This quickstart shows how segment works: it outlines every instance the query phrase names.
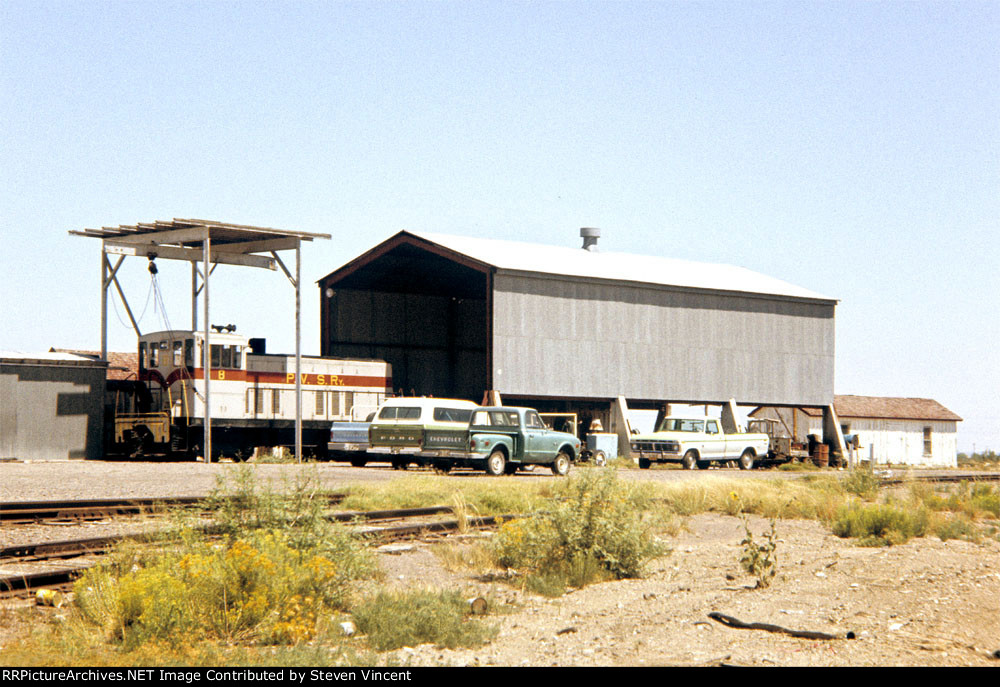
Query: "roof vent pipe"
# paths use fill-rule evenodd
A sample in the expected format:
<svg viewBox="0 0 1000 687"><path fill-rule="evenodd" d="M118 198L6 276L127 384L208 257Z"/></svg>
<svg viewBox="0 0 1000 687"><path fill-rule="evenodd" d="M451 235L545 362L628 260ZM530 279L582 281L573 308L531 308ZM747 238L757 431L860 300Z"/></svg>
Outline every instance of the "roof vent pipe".
<svg viewBox="0 0 1000 687"><path fill-rule="evenodd" d="M591 228L585 227L580 229L580 235L583 239L583 244L582 248L585 250L595 252L597 251L597 243L601 233L599 228Z"/></svg>

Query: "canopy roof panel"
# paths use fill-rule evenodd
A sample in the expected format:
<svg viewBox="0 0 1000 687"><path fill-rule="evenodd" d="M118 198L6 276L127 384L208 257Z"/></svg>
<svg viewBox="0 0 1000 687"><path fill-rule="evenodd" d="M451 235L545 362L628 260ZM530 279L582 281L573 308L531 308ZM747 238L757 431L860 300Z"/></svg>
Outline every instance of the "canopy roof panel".
<svg viewBox="0 0 1000 687"><path fill-rule="evenodd" d="M332 235L228 223L213 220L176 218L170 221L158 221L69 232L70 234L132 244L153 244L165 246L191 247L202 243L207 229L213 249L245 254L294 248L301 241L311 241L315 239L330 239Z"/></svg>

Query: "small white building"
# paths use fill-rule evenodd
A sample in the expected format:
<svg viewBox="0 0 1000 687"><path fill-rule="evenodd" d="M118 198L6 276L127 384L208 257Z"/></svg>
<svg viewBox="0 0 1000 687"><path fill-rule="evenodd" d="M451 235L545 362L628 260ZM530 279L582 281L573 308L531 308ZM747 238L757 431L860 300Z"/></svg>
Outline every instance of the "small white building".
<svg viewBox="0 0 1000 687"><path fill-rule="evenodd" d="M834 408L844 435L857 435L859 447L855 455L856 460L880 464L908 465L926 467L957 467L957 423L963 419L933 399L835 395ZM759 408L751 413L751 417L771 417L780 420L802 440L809 434L822 435L822 412L818 409L794 409Z"/></svg>

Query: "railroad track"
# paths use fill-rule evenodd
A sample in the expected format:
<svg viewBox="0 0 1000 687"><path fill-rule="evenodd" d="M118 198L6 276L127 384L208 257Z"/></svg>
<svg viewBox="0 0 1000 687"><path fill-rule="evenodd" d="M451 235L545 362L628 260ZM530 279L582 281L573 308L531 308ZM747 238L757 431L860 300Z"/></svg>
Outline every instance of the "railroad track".
<svg viewBox="0 0 1000 687"><path fill-rule="evenodd" d="M35 523L54 520L63 521L74 520L79 521L96 520L125 515L147 514L169 508L196 506L204 504L209 497L201 496L186 497L82 500L9 502L0 504L0 524L13 525ZM342 494L333 494L329 496L330 503L338 503L346 497Z"/></svg>
<svg viewBox="0 0 1000 687"><path fill-rule="evenodd" d="M131 539L135 540L148 539L150 534L132 534L93 538L24 544L0 548L0 596L25 596L40 588L55 588L67 590L75 578L94 565L95 561L43 570L20 572L4 572L4 566L55 561L103 553L119 542ZM375 541L385 542L417 539L429 535L443 535L468 529L482 529L496 527L500 522L520 517L515 515L471 517L461 519L368 527L357 530L358 536ZM454 511L449 505L419 508L370 511L354 511L333 513L327 517L333 521L348 523L391 522L416 518L424 518ZM210 534L212 527L206 529Z"/></svg>
<svg viewBox="0 0 1000 687"><path fill-rule="evenodd" d="M993 473L973 474L965 473L961 475L915 475L898 478L890 477L881 477L881 484L884 486L891 486L914 482L941 483L982 482L1000 482L1000 473Z"/></svg>
<svg viewBox="0 0 1000 687"><path fill-rule="evenodd" d="M10 502L0 504L0 523L5 525L33 523L46 520L92 520L123 515L141 514L164 508L196 505L204 501L204 497L174 497L155 499L114 499L75 501L50 501Z"/></svg>

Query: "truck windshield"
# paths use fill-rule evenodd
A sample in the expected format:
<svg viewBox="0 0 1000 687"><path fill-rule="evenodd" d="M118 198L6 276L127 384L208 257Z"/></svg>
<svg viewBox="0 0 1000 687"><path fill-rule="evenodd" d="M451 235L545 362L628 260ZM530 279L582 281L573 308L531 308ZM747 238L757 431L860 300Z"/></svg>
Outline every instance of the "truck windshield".
<svg viewBox="0 0 1000 687"><path fill-rule="evenodd" d="M679 418L665 418L658 431L704 432L704 421L700 420L683 419Z"/></svg>

